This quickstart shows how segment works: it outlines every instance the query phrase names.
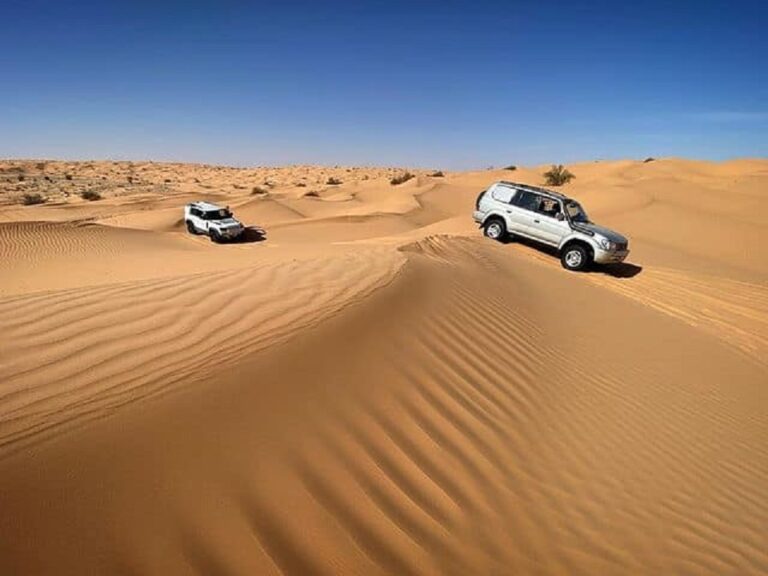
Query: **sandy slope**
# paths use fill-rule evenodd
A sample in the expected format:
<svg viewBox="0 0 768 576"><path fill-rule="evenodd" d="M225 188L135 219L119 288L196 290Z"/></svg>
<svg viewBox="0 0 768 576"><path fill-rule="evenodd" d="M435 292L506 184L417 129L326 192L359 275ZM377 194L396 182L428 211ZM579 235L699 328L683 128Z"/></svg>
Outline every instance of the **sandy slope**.
<svg viewBox="0 0 768 576"><path fill-rule="evenodd" d="M631 265L609 272L567 274L552 256L521 243L494 244L482 238L467 217L479 189L504 176L540 184L542 168L418 177L398 187L389 186L387 171L341 170L351 181L307 197L295 179L325 180L325 172L304 167L270 171L276 184L267 194L217 193L249 223L268 226L268 240L220 247L179 231L178 210L191 192L111 196L99 202L0 208L0 377L0 572L12 574L761 574L768 571L765 534L768 523L768 262L759 249L767 241L766 220L759 212L768 184L768 162L756 160L713 164L678 161L591 163L571 167L578 177L565 191L583 201L594 219L625 232L631 238ZM161 179L170 173L186 183L184 167L156 165ZM189 175L206 173L215 187L215 167L189 167ZM103 173L124 173L110 164Z"/></svg>

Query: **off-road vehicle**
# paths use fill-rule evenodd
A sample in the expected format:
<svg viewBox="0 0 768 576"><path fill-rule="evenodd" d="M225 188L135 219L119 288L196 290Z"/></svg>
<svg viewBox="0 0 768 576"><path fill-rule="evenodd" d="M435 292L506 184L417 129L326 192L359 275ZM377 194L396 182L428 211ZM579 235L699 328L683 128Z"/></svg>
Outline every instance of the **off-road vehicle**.
<svg viewBox="0 0 768 576"><path fill-rule="evenodd" d="M187 229L191 234L207 234L213 242L221 242L238 238L243 234L245 228L239 221L235 219L228 207L221 207L211 203L201 201L187 204L184 210L184 218Z"/></svg>
<svg viewBox="0 0 768 576"><path fill-rule="evenodd" d="M611 230L592 223L579 203L561 194L539 187L505 181L501 181L492 185L477 197L473 218L483 228L485 236L495 240L503 240L510 236L521 236L557 248L564 268L576 271L586 269L591 263L620 263L628 256L628 242L625 237Z"/></svg>

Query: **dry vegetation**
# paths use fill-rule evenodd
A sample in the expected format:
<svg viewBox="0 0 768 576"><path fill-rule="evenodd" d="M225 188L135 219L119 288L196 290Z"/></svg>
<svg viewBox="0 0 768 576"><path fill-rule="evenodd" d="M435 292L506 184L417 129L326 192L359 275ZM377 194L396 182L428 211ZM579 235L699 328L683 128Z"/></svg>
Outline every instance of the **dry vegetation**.
<svg viewBox="0 0 768 576"><path fill-rule="evenodd" d="M575 175L562 165L552 165L551 169L543 174L547 185L556 187L566 184L576 177Z"/></svg>
<svg viewBox="0 0 768 576"><path fill-rule="evenodd" d="M251 190L254 195L266 194L270 190L287 190L306 187L310 184L338 186L342 184L351 185L364 181L395 178L402 171L394 168L296 166L243 168L195 164L119 161L92 161L88 162L0 160L0 204L17 204L66 203L84 200L89 201L136 195L153 195L164 196L193 193L202 194L232 191ZM417 170L412 173L426 175L432 171Z"/></svg>
<svg viewBox="0 0 768 576"><path fill-rule="evenodd" d="M391 185L399 185L406 182L411 179L415 177L413 173L407 172L398 175L394 177L390 180Z"/></svg>

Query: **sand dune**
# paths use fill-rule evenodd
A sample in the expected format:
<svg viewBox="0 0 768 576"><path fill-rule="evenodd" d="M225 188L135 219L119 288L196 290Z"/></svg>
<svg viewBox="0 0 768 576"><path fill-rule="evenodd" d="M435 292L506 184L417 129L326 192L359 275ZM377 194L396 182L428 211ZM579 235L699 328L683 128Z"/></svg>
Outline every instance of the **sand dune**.
<svg viewBox="0 0 768 576"><path fill-rule="evenodd" d="M247 353L275 344L296 332L311 326L391 279L398 267L398 255L367 252L326 260L320 259L299 263L286 262L242 269L184 275L163 279L59 291L12 298L0 303L6 341L1 358L4 375L0 429L0 446L13 445L17 439L33 437L38 433L57 434L59 423L70 424L94 415L98 416L116 406L164 391L180 382L205 377Z"/></svg>
<svg viewBox="0 0 768 576"><path fill-rule="evenodd" d="M481 237L469 218L476 193L495 179L513 178L541 185L542 167L418 177L397 187L389 185L390 170L295 168L254 170L241 175L248 182L274 181L268 193L253 195L248 187L221 191L228 179L241 181L235 169L154 165L141 173L147 182L175 179L180 190L112 195L102 203L0 208L0 377L0 572L12 574L764 574L768 569L764 530L768 523L768 396L768 261L760 253L768 224L756 211L768 185L768 162L754 159L717 164L666 159L648 163L630 161L587 163L570 167L578 178L564 190L582 201L594 218L629 235L633 255L625 268L581 274L566 273L550 254L523 243L495 244ZM221 246L184 234L176 222L197 178L211 187L210 194L230 204L248 224L268 226L267 241ZM106 163L102 173L122 180L128 167ZM317 197L294 185L302 178L317 185ZM82 167L83 179L99 176L99 164ZM348 181L338 187L321 185L333 173Z"/></svg>

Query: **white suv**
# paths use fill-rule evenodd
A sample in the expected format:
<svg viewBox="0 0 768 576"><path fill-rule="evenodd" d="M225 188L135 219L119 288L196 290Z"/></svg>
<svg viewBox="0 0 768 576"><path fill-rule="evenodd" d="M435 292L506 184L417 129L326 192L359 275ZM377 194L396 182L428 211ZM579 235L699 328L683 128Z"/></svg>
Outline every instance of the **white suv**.
<svg viewBox="0 0 768 576"><path fill-rule="evenodd" d="M244 226L234 218L228 207L222 207L206 202L193 202L185 206L184 217L187 229L192 234L207 234L214 243L239 238L244 231Z"/></svg>
<svg viewBox="0 0 768 576"><path fill-rule="evenodd" d="M477 197L473 218L482 227L486 236L500 241L511 235L517 235L534 240L558 249L563 267L569 270L583 270L593 263L616 263L624 261L629 252L627 239L618 233L590 222L579 203L563 195L543 188L500 180Z"/></svg>

